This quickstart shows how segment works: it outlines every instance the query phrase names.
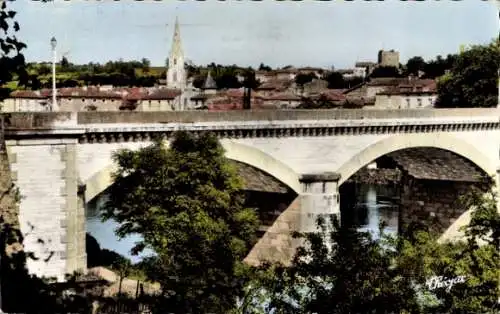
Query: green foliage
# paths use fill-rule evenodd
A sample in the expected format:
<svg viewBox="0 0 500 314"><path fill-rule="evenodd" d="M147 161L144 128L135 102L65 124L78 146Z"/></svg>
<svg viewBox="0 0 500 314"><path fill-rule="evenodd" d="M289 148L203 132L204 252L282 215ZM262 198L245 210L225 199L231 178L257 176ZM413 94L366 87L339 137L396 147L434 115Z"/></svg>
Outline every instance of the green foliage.
<svg viewBox="0 0 500 314"><path fill-rule="evenodd" d="M275 267L275 275L265 282L265 287L270 293L269 308L281 313L365 313L369 310L376 313L386 313L408 311L414 312L418 308L410 278L401 276L392 265L396 252L384 246L382 242L373 240L369 234L360 232L348 227L341 227L335 217L328 222L319 220L320 231L315 233L298 235L305 240L305 244L299 248L291 266L287 268L281 267Z"/></svg>
<svg viewBox="0 0 500 314"><path fill-rule="evenodd" d="M312 81L318 77L313 73L309 73L305 74L301 73L295 76L295 83L299 86L303 86L308 83Z"/></svg>
<svg viewBox="0 0 500 314"><path fill-rule="evenodd" d="M345 89L353 87L363 82L363 78L359 77L356 77L348 79L344 79L343 75L339 72L333 71L334 72L329 72L325 74L324 73L323 79L327 81L328 82L328 86L326 86L330 89Z"/></svg>
<svg viewBox="0 0 500 314"><path fill-rule="evenodd" d="M485 194L483 190L473 189L469 194L464 196L462 202L464 209L470 208L474 209L470 223L465 229L466 241L462 242L438 244L427 232L417 231L411 239L405 238L400 240L400 252L397 258L397 264L402 274L416 278L420 285L425 286L424 279L433 276L442 276L448 278L456 278L464 275L467 281L455 285L448 291L443 288L427 292L436 302L429 304L422 304L422 312L427 313L492 313L498 305L500 270L499 240L500 216L496 207L496 196L490 191Z"/></svg>
<svg viewBox="0 0 500 314"><path fill-rule="evenodd" d="M251 287L248 291L260 305L248 301L240 302L242 308L246 305L245 313L410 313L497 313L500 279L500 258L499 253L500 215L496 209L497 201L490 182L486 183L489 192L485 194L484 188L473 188L469 194L463 196L461 202L463 209L473 208L471 222L465 229L466 241L439 243L436 237L426 231L426 226L419 224L407 227L406 232L396 237L385 235L380 240L374 240L366 233L356 231L346 226L340 226L334 218L328 228L324 221L319 221L320 232L298 235L304 242L297 252L291 266L265 265L257 273ZM434 276L449 278L465 277L465 283L457 283L449 288L432 288L427 285L427 280Z"/></svg>
<svg viewBox="0 0 500 314"><path fill-rule="evenodd" d="M424 71L426 64L425 60L421 57L420 56L416 56L409 59L405 67L406 71L406 75L407 74L419 75L419 71Z"/></svg>
<svg viewBox="0 0 500 314"><path fill-rule="evenodd" d="M72 63L64 56L56 66L57 79L56 77L58 87L74 87L84 85L104 85L127 86L141 86L150 87L155 85L159 79L165 78L161 71L151 69L149 60L144 58L140 61L110 61L104 64L92 63L81 65L76 65ZM51 64L43 62L41 63L32 63L28 64L27 69L30 74L28 87L32 89L47 88L51 88Z"/></svg>
<svg viewBox="0 0 500 314"><path fill-rule="evenodd" d="M14 34L20 29L19 24L14 19L16 12L8 9L6 0L0 3L0 48L2 53L0 55L0 88L0 101L8 96L11 90L8 88L3 87L15 78L16 78L20 85L24 85L27 80L27 73L25 67L25 60L21 51L26 48L26 45L18 40Z"/></svg>
<svg viewBox="0 0 500 314"><path fill-rule="evenodd" d="M448 54L446 58L441 57L443 56L438 55L435 60L432 60L425 63L423 70L425 74L424 74L423 78L428 78L433 79L438 78L446 73L447 70L451 70L456 59L458 55L454 54Z"/></svg>
<svg viewBox="0 0 500 314"><path fill-rule="evenodd" d="M258 69L261 71L272 71L272 68L269 66L268 66L263 63L260 64Z"/></svg>
<svg viewBox="0 0 500 314"><path fill-rule="evenodd" d="M474 107L496 107L498 100L498 73L500 66L500 40L496 39L488 45L480 46L473 46L469 49L460 53L454 60L449 76L438 82L438 99L436 103L437 107L455 108Z"/></svg>
<svg viewBox="0 0 500 314"><path fill-rule="evenodd" d="M182 132L176 133L168 150L159 139L154 144L138 151L123 150L113 156L119 168L115 175L116 182L111 189L104 217L115 219L121 226L115 231L120 237L137 232L144 238L132 249L135 254L147 247L153 250L157 256L150 259L151 279L160 283L164 293L164 305L178 312L191 313L200 311L222 313L234 307L236 297L242 293L245 274L241 262L254 242L258 221L256 213L243 207L242 183L224 156L224 151L216 137L210 134L196 136Z"/></svg>
<svg viewBox="0 0 500 314"><path fill-rule="evenodd" d="M338 72L329 72L324 78L328 83L328 88L333 89L337 89L344 88L345 86L345 81L342 74Z"/></svg>

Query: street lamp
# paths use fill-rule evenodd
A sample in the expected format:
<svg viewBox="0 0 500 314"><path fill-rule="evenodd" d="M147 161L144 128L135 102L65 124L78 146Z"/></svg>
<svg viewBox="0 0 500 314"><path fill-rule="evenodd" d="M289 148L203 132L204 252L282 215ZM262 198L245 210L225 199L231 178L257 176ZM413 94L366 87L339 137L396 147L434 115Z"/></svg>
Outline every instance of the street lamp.
<svg viewBox="0 0 500 314"><path fill-rule="evenodd" d="M56 52L56 48L57 42L55 38L56 37L52 37L50 42L52 49L53 54L52 71L52 111L54 111L55 110L57 106L56 101L56 92L57 94L56 85L56 57L57 59Z"/></svg>

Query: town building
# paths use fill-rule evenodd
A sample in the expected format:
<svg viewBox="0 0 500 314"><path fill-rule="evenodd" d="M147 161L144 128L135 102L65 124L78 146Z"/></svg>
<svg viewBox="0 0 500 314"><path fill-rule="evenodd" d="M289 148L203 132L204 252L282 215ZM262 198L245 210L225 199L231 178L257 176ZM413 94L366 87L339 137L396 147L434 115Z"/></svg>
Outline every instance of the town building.
<svg viewBox="0 0 500 314"><path fill-rule="evenodd" d="M407 78L373 78L368 81L362 83L347 90L343 93L348 101L362 104L368 108L393 109L416 108L425 108L433 105L437 97L436 86L436 81L429 79L419 79L412 76Z"/></svg>

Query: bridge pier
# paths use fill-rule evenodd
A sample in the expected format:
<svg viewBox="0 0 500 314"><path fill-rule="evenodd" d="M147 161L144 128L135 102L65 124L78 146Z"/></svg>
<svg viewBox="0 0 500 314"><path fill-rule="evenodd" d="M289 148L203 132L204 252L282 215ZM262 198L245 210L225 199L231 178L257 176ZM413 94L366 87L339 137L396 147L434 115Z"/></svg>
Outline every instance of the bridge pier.
<svg viewBox="0 0 500 314"><path fill-rule="evenodd" d="M327 173L315 174L307 174L302 176L300 180L303 190L299 197L300 197L301 210L300 219L300 232L306 233L318 231L317 221L319 217L327 218L332 215L336 215L340 221L340 202L339 185L340 175L336 173ZM328 223L328 219L324 222Z"/></svg>
<svg viewBox="0 0 500 314"><path fill-rule="evenodd" d="M278 262L286 265L291 262L295 254L296 250L303 242L298 239L292 239L292 232L306 233L319 231L317 228L317 219L320 217L326 217L333 214L338 216L340 220L339 185L340 175L335 173L322 173L320 174L304 174L300 179L302 191L286 210L282 212L272 225L259 240L252 249L245 259L245 262L252 265L258 265L264 262Z"/></svg>

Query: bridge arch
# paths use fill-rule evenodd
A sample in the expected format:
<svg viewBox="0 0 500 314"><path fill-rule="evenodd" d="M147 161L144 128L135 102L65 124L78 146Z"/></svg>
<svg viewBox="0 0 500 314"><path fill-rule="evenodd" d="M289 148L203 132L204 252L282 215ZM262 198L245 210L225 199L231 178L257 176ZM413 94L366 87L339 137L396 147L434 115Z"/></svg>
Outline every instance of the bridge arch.
<svg viewBox="0 0 500 314"><path fill-rule="evenodd" d="M392 136L376 143L365 149L349 160L339 168L338 172L341 176L339 186L347 180L359 170L378 158L395 151L420 147L428 147L437 148L449 151L459 155L469 160L481 169L488 175L492 176L497 172L491 160L474 146L466 142L451 135L445 134L407 134L403 136ZM440 242L449 241L454 241L463 237L463 233L459 231L461 227L466 225L470 222L471 210L467 210L442 234L439 240Z"/></svg>
<svg viewBox="0 0 500 314"><path fill-rule="evenodd" d="M341 176L339 183L340 185L347 180L359 170L378 158L390 153L400 150L422 147L429 147L443 149L457 154L471 161L489 175L494 175L496 170L491 160L484 154L475 147L465 141L448 134L427 134L409 134L392 136L388 138L381 140L365 149L350 159L339 168L338 172Z"/></svg>
<svg viewBox="0 0 500 314"><path fill-rule="evenodd" d="M222 140L221 143L225 150L225 156L229 159L244 163L254 167L272 176L286 185L296 193L299 194L301 188L299 180L299 175L291 168L285 164L271 156L256 148L229 140ZM85 199L87 202L95 198L113 184L112 174L116 171L116 165L111 163L93 175L85 183L86 187L85 194Z"/></svg>

